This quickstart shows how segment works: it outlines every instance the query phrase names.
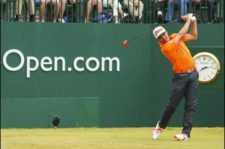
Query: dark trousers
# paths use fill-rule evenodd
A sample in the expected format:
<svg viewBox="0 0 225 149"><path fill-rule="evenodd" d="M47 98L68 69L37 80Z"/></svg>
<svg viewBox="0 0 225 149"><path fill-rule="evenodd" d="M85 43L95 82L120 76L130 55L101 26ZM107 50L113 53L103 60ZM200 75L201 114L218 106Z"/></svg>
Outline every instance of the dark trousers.
<svg viewBox="0 0 225 149"><path fill-rule="evenodd" d="M198 80L198 73L199 72L195 71L191 73L179 74L174 74L172 81L172 89L171 96L165 108L162 116L159 122L159 127L164 128L166 128L167 125L178 105L183 97L185 97L185 110L183 120L183 128L182 133L188 134L187 135L189 138L192 127L193 116L195 112L197 104L197 98Z"/></svg>

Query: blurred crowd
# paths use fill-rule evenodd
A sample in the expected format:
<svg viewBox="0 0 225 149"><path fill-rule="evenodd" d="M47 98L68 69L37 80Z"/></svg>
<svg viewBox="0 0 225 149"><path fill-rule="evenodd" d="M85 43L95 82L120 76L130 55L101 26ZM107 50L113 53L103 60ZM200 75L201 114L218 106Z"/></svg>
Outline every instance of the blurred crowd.
<svg viewBox="0 0 225 149"><path fill-rule="evenodd" d="M188 13L192 13L196 15L199 20L197 21L204 23L223 23L224 19L224 7L223 0L0 0L0 7L1 9L0 13L1 21L5 21L32 22L53 22L68 23L72 22L77 23L164 23L172 21Z"/></svg>

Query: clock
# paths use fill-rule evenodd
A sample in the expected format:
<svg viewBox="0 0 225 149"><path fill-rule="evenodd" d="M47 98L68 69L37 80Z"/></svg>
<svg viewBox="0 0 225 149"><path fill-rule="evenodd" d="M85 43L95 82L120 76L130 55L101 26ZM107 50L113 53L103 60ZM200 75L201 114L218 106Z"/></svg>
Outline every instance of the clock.
<svg viewBox="0 0 225 149"><path fill-rule="evenodd" d="M201 52L197 54L193 56L193 58L195 62L196 68L199 74L199 83L203 84L207 84L212 82L218 77L220 70L220 65L219 61L216 56L211 53L207 52Z"/></svg>

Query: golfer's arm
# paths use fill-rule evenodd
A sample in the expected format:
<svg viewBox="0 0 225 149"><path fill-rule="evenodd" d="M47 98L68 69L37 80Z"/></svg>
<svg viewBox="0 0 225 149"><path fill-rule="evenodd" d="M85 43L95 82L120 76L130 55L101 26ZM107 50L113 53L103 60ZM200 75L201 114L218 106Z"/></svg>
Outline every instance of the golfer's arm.
<svg viewBox="0 0 225 149"><path fill-rule="evenodd" d="M192 22L191 34L193 39L191 40L197 40L198 36L197 22L196 20Z"/></svg>
<svg viewBox="0 0 225 149"><path fill-rule="evenodd" d="M174 39L175 42L177 43L181 40L184 35L186 35L187 32L189 28L191 20L189 17L188 19L185 23L185 24L182 28Z"/></svg>
<svg viewBox="0 0 225 149"><path fill-rule="evenodd" d="M190 41L197 40L198 36L197 24L196 20L194 21L192 21L192 25L190 33L186 34L183 39L186 41L184 42Z"/></svg>

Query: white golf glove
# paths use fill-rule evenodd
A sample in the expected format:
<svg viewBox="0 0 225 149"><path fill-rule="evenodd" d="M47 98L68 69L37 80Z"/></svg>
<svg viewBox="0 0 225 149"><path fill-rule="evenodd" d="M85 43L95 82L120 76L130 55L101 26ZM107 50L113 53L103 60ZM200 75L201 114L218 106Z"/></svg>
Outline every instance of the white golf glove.
<svg viewBox="0 0 225 149"><path fill-rule="evenodd" d="M192 22L196 20L196 17L192 14L194 13L190 13L186 15L190 17Z"/></svg>
<svg viewBox="0 0 225 149"><path fill-rule="evenodd" d="M193 13L187 13L189 14L185 14L191 18L192 16L193 18Z"/></svg>
<svg viewBox="0 0 225 149"><path fill-rule="evenodd" d="M196 17L194 16L192 16L191 19L192 23L194 21L196 21Z"/></svg>

